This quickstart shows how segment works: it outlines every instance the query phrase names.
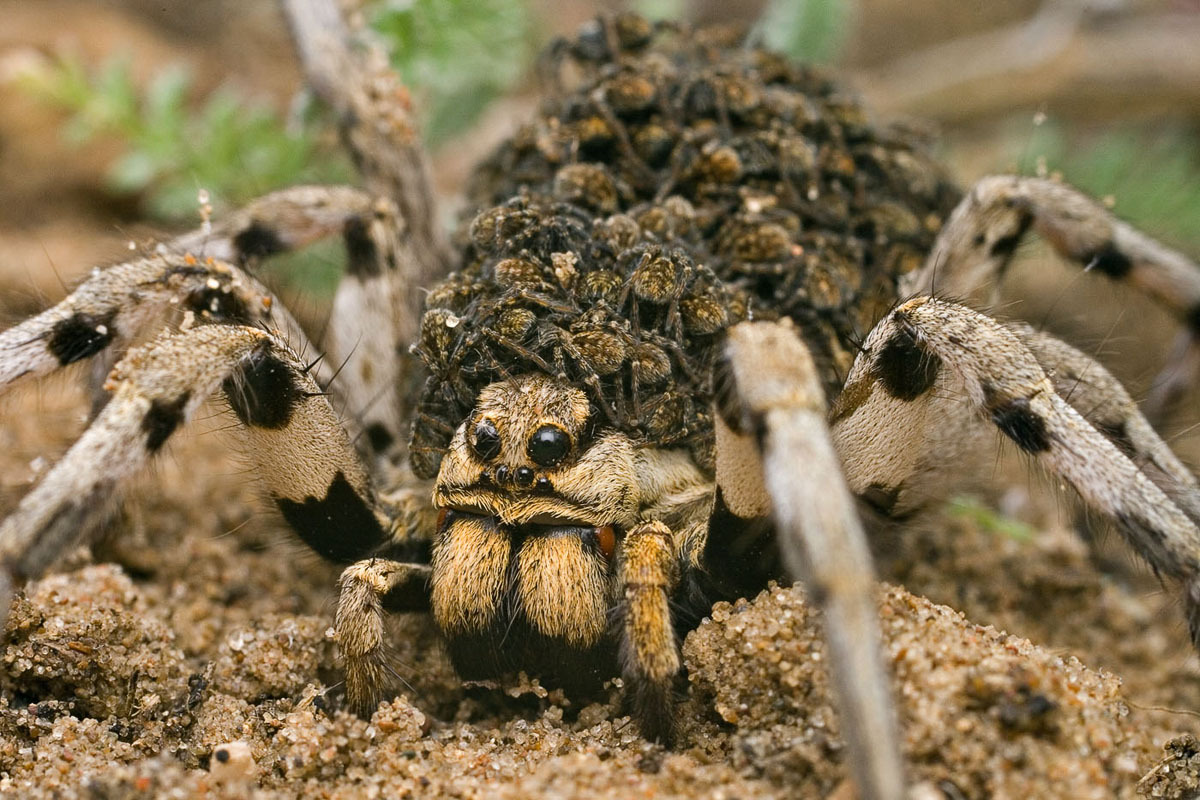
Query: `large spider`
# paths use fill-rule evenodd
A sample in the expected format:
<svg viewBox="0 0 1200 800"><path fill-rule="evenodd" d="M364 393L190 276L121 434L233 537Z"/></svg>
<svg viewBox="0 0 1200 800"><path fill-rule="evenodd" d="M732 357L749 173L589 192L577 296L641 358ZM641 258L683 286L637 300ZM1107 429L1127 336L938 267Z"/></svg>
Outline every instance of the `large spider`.
<svg viewBox="0 0 1200 800"><path fill-rule="evenodd" d="M1058 182L1005 176L984 179L961 198L903 133L874 130L824 76L724 38L621 17L589 26L550 58L558 83L542 114L480 168L472 196L479 211L452 251L438 229L423 161L399 85L347 33L332 2L289 0L287 7L312 86L337 110L368 189L298 188L267 197L211 228L172 241L146 257L97 272L57 306L0 334L0 384L6 387L90 357L98 411L93 424L0 527L3 591L36 576L81 536L107 497L145 465L207 397L221 390L243 426L247 449L285 520L321 556L345 564L335 625L351 705L368 712L390 691L382 612L431 609L462 678L494 678L524 670L573 692L587 692L619 672L644 735L670 743L681 637L720 599L737 598L787 574L801 578L824 614L847 742L863 797L903 797L904 781L881 659L861 510L898 521L947 496L957 456L996 428L1113 522L1159 574L1180 582L1192 636L1200 644L1200 498L1195 479L1158 437L1118 382L1089 357L1039 331L998 321L932 294L966 296L1004 268L1023 235L1033 227L1069 260L1140 287L1182 316L1194 336L1200 312L1200 267L1115 219L1100 205ZM305 333L248 270L260 259L325 236L342 235L350 258L335 304L329 359L304 362ZM122 349L173 306L179 325L121 356ZM1190 337L1178 354L1183 386L1199 358ZM326 393L361 411L344 430ZM420 317L413 287L433 285Z"/></svg>

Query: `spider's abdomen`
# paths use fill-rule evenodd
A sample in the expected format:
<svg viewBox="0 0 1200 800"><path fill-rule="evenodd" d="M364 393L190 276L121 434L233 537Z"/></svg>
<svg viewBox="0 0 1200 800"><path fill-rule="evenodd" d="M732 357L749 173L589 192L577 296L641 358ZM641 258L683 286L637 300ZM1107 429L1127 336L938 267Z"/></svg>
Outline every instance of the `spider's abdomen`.
<svg viewBox="0 0 1200 800"><path fill-rule="evenodd" d="M918 266L958 195L909 135L868 125L861 109L822 72L759 49L744 49L735 38L717 31L691 32L623 16L606 25L596 23L548 56L561 73L539 116L503 145L477 172L471 199L480 212L461 234L461 269L432 290L417 349L430 373L414 428L412 459L418 474L432 476L452 430L467 416L481 387L510 375L538 371L560 376L588 390L604 424L664 446L689 446L700 465L711 466L711 351L724 328L750 316L790 316L799 323L832 392L853 361L853 345L896 300L898 278Z"/></svg>

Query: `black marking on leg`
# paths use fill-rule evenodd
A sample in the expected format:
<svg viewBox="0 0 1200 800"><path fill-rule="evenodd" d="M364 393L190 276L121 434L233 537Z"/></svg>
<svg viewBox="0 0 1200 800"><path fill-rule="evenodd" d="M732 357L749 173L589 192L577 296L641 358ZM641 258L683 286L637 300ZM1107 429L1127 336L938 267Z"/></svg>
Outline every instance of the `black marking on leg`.
<svg viewBox="0 0 1200 800"><path fill-rule="evenodd" d="M1200 338L1200 304L1197 304L1186 313L1185 317L1185 321L1194 338Z"/></svg>
<svg viewBox="0 0 1200 800"><path fill-rule="evenodd" d="M631 715L636 719L640 734L649 741L658 743L670 749L675 743L676 737L675 693L673 685L663 685L657 684L639 675L626 674L625 676L627 702L630 706Z"/></svg>
<svg viewBox="0 0 1200 800"><path fill-rule="evenodd" d="M79 312L58 322L52 327L46 343L48 349L58 360L61 366L65 366L98 353L112 342L116 332L114 324L116 312L110 311L103 314L95 315Z"/></svg>
<svg viewBox="0 0 1200 800"><path fill-rule="evenodd" d="M352 217L344 224L343 235L348 258L346 270L348 274L364 278L378 276L381 272L376 246L369 233L367 222L362 217Z"/></svg>
<svg viewBox="0 0 1200 800"><path fill-rule="evenodd" d="M1108 242L1093 252L1085 254L1081 259L1085 270L1099 272L1114 280L1124 279L1133 268L1133 264L1129 257L1116 248L1112 242Z"/></svg>
<svg viewBox="0 0 1200 800"><path fill-rule="evenodd" d="M858 496L874 510L886 516L890 517L897 504L902 488L898 486L894 487L880 484L871 484Z"/></svg>
<svg viewBox="0 0 1200 800"><path fill-rule="evenodd" d="M624 602L616 608L614 619L615 630L619 631L620 645L619 653L622 677L625 683L623 705L627 706L627 711L636 721L641 735L648 740L671 748L676 741L676 684L684 675L683 669L664 682L657 682L649 678L641 671L628 621L628 606ZM678 651L678 643L672 642L672 646Z"/></svg>
<svg viewBox="0 0 1200 800"><path fill-rule="evenodd" d="M340 563L351 563L369 556L386 540L386 534L367 501L355 491L342 472L338 471L322 499L308 496L302 502L276 497L275 502L284 518L306 544L324 558Z"/></svg>
<svg viewBox="0 0 1200 800"><path fill-rule="evenodd" d="M387 427L381 423L371 423L365 430L368 441L373 452L378 453L386 452L394 442L394 437Z"/></svg>
<svg viewBox="0 0 1200 800"><path fill-rule="evenodd" d="M184 307L200 314L205 314L216 320L249 324L254 322L249 309L241 297L224 287L213 288L205 286L194 289L189 293L184 302Z"/></svg>
<svg viewBox="0 0 1200 800"><path fill-rule="evenodd" d="M895 333L882 345L871 366L872 373L890 395L903 401L915 400L929 390L936 380L941 366L941 359L935 354L922 347L916 336L908 329L911 325L906 314L898 311L892 315L897 327Z"/></svg>
<svg viewBox="0 0 1200 800"><path fill-rule="evenodd" d="M1035 454L1049 450L1052 440L1044 419L1032 410L1029 399L1024 397L1009 398L1003 397L988 383L982 386L988 411L994 424L1026 453Z"/></svg>
<svg viewBox="0 0 1200 800"><path fill-rule="evenodd" d="M1137 449L1128 432L1126 419L1115 421L1097 421L1092 423L1094 427L1119 449L1126 457L1133 459L1137 454Z"/></svg>
<svg viewBox="0 0 1200 800"><path fill-rule="evenodd" d="M740 436L750 433L751 425L740 395L734 370L724 356L718 360L713 371L714 401L715 407L722 420L732 432Z"/></svg>
<svg viewBox="0 0 1200 800"><path fill-rule="evenodd" d="M708 608L718 599L735 599L739 596L749 596L771 581L784 578L773 521L770 517L742 518L732 512L725 502L722 489L718 488L710 518L701 561L705 574L706 587L699 587L708 599Z"/></svg>
<svg viewBox="0 0 1200 800"><path fill-rule="evenodd" d="M147 437L146 446L151 453L157 452L182 422L184 418L185 407L190 398L190 392L185 392L177 398L168 402L158 398L151 401L151 406L143 418L141 426Z"/></svg>
<svg viewBox="0 0 1200 800"><path fill-rule="evenodd" d="M232 375L224 381L222 387L232 408L244 425L269 429L280 429L289 423L297 405L307 395L297 384L292 368L273 353L270 342L266 342L247 357L236 374Z"/></svg>
<svg viewBox="0 0 1200 800"><path fill-rule="evenodd" d="M1021 215L1013 232L998 238L991 244L988 253L990 257L1006 259L1011 257L1033 221L1033 216L1027 213Z"/></svg>
<svg viewBox="0 0 1200 800"><path fill-rule="evenodd" d="M276 231L264 225L260 221L255 221L234 237L233 244L242 257L242 261L254 259L261 259L285 251L287 247Z"/></svg>

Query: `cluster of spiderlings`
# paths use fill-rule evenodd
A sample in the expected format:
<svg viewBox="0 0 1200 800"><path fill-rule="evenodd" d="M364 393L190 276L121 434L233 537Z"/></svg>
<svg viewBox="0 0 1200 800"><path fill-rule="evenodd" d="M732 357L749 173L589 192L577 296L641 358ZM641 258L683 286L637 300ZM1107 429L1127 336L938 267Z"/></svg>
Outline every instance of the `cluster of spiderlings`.
<svg viewBox="0 0 1200 800"><path fill-rule="evenodd" d="M798 323L832 393L849 367L856 342L896 299L898 277L919 265L958 195L910 136L868 126L862 110L822 73L763 50L747 49L725 31L687 31L625 15L586 27L574 41L559 44L545 59L557 88L535 118L477 170L470 198L481 211L460 235L463 258L460 270L430 292L417 350L429 373L414 422L412 457L417 474L432 476L454 429L469 415L479 390L490 382L534 371L559 376L589 391L600 423L663 446L689 447L701 466L711 467L711 361L723 329L747 317L790 316Z"/></svg>

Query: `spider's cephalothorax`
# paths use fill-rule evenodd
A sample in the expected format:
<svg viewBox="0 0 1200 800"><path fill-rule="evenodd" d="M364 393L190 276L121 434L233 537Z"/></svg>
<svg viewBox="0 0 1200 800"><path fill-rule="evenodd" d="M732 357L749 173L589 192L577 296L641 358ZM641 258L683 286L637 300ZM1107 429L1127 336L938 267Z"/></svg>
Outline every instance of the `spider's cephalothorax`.
<svg viewBox="0 0 1200 800"><path fill-rule="evenodd" d="M242 427L247 454L286 521L321 555L344 564L335 627L351 706L367 714L394 688L383 622L385 610L431 610L464 678L494 678L520 669L570 689L586 690L619 672L643 733L670 742L682 637L718 598L748 594L783 574L803 579L822 614L848 755L863 798L903 798L904 773L879 642L871 566L855 498L896 523L950 495L970 454L999 432L1111 522L1162 577L1178 581L1194 642L1200 647L1200 488L1116 380L1091 358L1043 333L932 296L935 287L969 299L1004 269L1023 235L1036 230L1065 258L1153 295L1186 325L1161 394L1177 393L1200 373L1200 267L1134 230L1091 199L1054 181L1006 176L981 179L950 212L958 195L907 136L872 127L824 75L722 37L623 17L593 24L554 52L559 81L541 114L481 167L471 198L477 212L452 257L437 219L426 167L397 78L352 46L334 0L285 0L310 83L336 110L369 191L305 186L266 197L213 227L175 239L144 258L98 271L58 305L0 333L0 388L91 357L96 420L0 526L0 600L76 543L121 484L146 464L210 394L223 393ZM349 259L331 314L330 359L301 360L309 344L284 307L246 271L263 257L340 233ZM178 329L121 353L167 311L178 313ZM327 395L346 407L357 450ZM409 389L423 368L424 388L414 400ZM408 453L403 429L414 410Z"/></svg>
<svg viewBox="0 0 1200 800"><path fill-rule="evenodd" d="M493 678L522 670L541 676L548 684L580 689L595 688L618 672L610 621L619 601L614 582L617 553L624 553L624 534L646 516L647 509L701 500L700 519L706 519L702 495L708 483L685 452L640 447L619 431L597 430L586 394L568 384L536 375L493 384L482 392L475 410L453 437L435 485L434 502L440 513L432 556L432 611L446 636L455 665L464 678Z"/></svg>

